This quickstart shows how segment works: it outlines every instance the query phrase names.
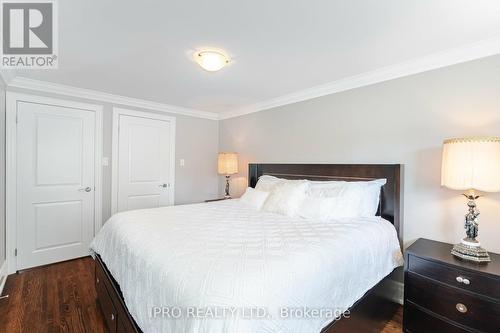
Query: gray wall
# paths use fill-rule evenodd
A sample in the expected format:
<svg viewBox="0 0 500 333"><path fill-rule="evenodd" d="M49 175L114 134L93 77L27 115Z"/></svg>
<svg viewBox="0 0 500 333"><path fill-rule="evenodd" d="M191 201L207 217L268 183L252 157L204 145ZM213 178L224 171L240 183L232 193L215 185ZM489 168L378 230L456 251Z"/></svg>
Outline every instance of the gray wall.
<svg viewBox="0 0 500 333"><path fill-rule="evenodd" d="M5 254L5 199L5 88L4 83L2 79L0 79L0 268L4 262L6 257Z"/></svg>
<svg viewBox="0 0 500 333"><path fill-rule="evenodd" d="M500 55L479 60L335 94L222 121L219 125L219 146L221 150L234 151L240 153L241 173L233 177L232 186L233 194L239 195L246 188L247 162L360 163L401 163L405 165L404 176L404 240L406 246L420 236L454 243L464 236L463 217L467 204L458 192L440 187L440 163L441 145L444 138L459 136L482 135L500 136ZM481 211L480 238L484 246L491 251L500 252L500 222L500 194L487 194L477 202ZM218 185L222 189L222 179Z"/></svg>
<svg viewBox="0 0 500 333"><path fill-rule="evenodd" d="M175 182L175 204L193 203L216 197L218 184L217 167L218 139L218 125L217 121L161 112L160 114L176 117L176 159ZM98 101L30 91L29 90L12 88L11 91L51 97L103 105L103 156L109 158L111 164L112 138L112 110L113 106L139 111L156 112L149 110L129 107L125 105L114 105ZM103 222L111 216L111 165L103 167ZM185 166L180 168L179 163L180 158L185 159Z"/></svg>

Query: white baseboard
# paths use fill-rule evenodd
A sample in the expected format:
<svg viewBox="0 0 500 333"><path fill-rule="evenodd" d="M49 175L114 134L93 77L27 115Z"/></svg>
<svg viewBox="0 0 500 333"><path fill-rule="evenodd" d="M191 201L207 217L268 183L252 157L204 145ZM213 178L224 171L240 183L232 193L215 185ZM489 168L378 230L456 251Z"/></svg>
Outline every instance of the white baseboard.
<svg viewBox="0 0 500 333"><path fill-rule="evenodd" d="M5 260L0 268L0 296L2 295L3 289L8 276L7 271L7 264Z"/></svg>

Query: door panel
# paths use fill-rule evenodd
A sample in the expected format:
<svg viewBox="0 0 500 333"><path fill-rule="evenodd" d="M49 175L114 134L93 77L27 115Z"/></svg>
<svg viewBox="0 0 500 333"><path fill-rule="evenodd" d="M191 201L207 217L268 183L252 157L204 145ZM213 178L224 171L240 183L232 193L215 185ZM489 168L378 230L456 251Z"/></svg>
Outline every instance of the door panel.
<svg viewBox="0 0 500 333"><path fill-rule="evenodd" d="M165 206L171 204L173 195L170 185L172 182L170 178L171 153L170 149L171 125L169 121L125 115L119 115L118 156L118 182L117 207L119 211Z"/></svg>
<svg viewBox="0 0 500 333"><path fill-rule="evenodd" d="M17 242L18 246L17 268L22 269L75 258L88 255L88 248L94 232L94 188L95 112L58 106L24 102L19 102L17 106L18 120L17 130L18 202Z"/></svg>
<svg viewBox="0 0 500 333"><path fill-rule="evenodd" d="M59 185L80 184L82 181L82 153L83 125L82 119L76 118L61 117L56 115L48 114L38 114L35 116L36 122L35 126L36 134L35 138L37 146L35 150L36 156L36 185Z"/></svg>
<svg viewBox="0 0 500 333"><path fill-rule="evenodd" d="M82 238L82 220L81 216L82 206L82 201L68 201L64 202L58 202L34 204L35 210L35 251L49 249L47 248L73 244L77 244ZM74 218L68 219L69 215Z"/></svg>
<svg viewBox="0 0 500 333"><path fill-rule="evenodd" d="M141 124L131 124L127 124L129 132L129 152L130 174L129 183L152 182L161 182L161 150L162 128L155 126L145 126Z"/></svg>

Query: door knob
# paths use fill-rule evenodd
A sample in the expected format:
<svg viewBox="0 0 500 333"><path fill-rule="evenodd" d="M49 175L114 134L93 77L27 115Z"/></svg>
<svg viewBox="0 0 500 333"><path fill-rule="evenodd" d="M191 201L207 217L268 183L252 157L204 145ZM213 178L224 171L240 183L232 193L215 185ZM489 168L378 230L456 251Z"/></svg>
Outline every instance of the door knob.
<svg viewBox="0 0 500 333"><path fill-rule="evenodd" d="M90 187L84 187L86 188L82 188L78 189L78 191L83 192L91 192L92 188Z"/></svg>
<svg viewBox="0 0 500 333"><path fill-rule="evenodd" d="M171 185L169 184L165 183L157 186L164 188L167 188Z"/></svg>

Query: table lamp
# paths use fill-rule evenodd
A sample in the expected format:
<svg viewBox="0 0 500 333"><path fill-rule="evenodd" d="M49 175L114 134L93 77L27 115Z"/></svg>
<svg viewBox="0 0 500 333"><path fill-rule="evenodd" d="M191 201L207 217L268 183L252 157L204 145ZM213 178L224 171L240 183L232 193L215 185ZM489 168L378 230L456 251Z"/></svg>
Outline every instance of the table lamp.
<svg viewBox="0 0 500 333"><path fill-rule="evenodd" d="M478 220L479 212L476 207L476 201L479 197L475 191L490 192L500 192L500 137L471 137L469 138L458 138L445 140L443 145L442 160L441 185L451 189L465 191L464 195L467 199L468 211L465 217L465 223L466 237L458 244L454 245L451 253L460 258L476 262L489 262L490 258L487 251L481 247L480 242L476 239L478 235Z"/></svg>
<svg viewBox="0 0 500 333"><path fill-rule="evenodd" d="M238 173L238 158L236 153L226 152L222 152L218 154L218 174L225 175L226 179L225 194L225 198L230 198L229 189L229 183L230 175Z"/></svg>

